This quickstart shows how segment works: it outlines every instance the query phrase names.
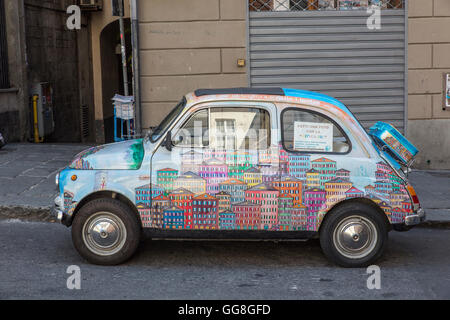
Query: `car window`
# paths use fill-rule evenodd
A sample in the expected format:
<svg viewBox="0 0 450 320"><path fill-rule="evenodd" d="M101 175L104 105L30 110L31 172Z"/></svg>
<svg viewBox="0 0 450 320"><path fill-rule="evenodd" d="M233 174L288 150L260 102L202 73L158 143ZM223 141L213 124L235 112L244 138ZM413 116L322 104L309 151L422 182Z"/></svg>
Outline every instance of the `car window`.
<svg viewBox="0 0 450 320"><path fill-rule="evenodd" d="M210 109L210 139L211 147L215 149L232 150L252 150L267 149L270 144L270 118L269 114L266 110L255 108L236 108L214 107Z"/></svg>
<svg viewBox="0 0 450 320"><path fill-rule="evenodd" d="M174 108L172 110L160 124L153 131L150 136L151 142L155 142L166 132L168 128L171 124L182 112L186 106L187 102L186 98L184 97L180 103Z"/></svg>
<svg viewBox="0 0 450 320"><path fill-rule="evenodd" d="M208 109L204 109L194 114L180 129L172 139L175 146L182 147L206 147L209 145L208 124Z"/></svg>
<svg viewBox="0 0 450 320"><path fill-rule="evenodd" d="M348 153L350 150L350 143L347 138L343 133L342 129L330 119L318 113L305 110L295 109L288 109L282 113L282 131L284 148L289 151L300 152L331 153Z"/></svg>

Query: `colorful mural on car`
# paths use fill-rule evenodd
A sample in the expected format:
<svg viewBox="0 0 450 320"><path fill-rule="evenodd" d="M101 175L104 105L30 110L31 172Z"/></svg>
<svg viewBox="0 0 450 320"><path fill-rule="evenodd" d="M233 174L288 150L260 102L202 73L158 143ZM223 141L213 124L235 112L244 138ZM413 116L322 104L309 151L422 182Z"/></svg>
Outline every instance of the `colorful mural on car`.
<svg viewBox="0 0 450 320"><path fill-rule="evenodd" d="M280 160L271 162L269 170L264 160L267 154L259 154L259 161L253 164L245 160L239 164L231 159L246 159L247 152L241 152L241 156L235 157L237 151L232 151L234 157L228 157L225 150L189 151L182 154L180 166L155 169L157 185L143 185L136 188L135 201L140 212L144 227L154 228L163 225L165 229L202 230L258 230L281 231L317 231L324 216L334 205L344 200L354 198L369 198L380 206L392 223L402 223L405 215L412 213L410 199L403 183L386 163L380 161L366 167L352 167L351 159L343 157L336 161L333 156L307 155L287 152L280 148ZM165 221L161 225L154 221ZM231 171L231 167L240 169Z"/></svg>
<svg viewBox="0 0 450 320"><path fill-rule="evenodd" d="M325 214L337 204L347 199L366 198L377 204L385 213L391 224L403 223L406 216L414 213L411 201L404 182L381 157L357 161L348 155L310 154L286 151L282 145L273 145L266 150L233 150L187 149L172 151L171 156L155 162L152 158L157 149L165 148L142 139L138 139L89 149L77 156L70 166L62 172L60 190L65 213L70 215L82 199L97 191L112 191L122 194L135 204L145 228L176 230L255 230L278 231L318 231ZM356 119L344 111L349 126L358 126ZM357 138L367 145L372 141L365 135ZM75 174L78 181L72 181L67 177ZM282 98L278 98L282 103L287 102ZM191 95L187 100L193 103Z"/></svg>

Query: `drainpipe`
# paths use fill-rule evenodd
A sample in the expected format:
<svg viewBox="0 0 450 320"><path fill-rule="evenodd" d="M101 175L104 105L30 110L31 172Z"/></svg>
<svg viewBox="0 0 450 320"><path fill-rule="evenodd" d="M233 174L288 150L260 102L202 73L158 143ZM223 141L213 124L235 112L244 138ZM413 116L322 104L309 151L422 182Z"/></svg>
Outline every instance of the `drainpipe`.
<svg viewBox="0 0 450 320"><path fill-rule="evenodd" d="M132 37L132 46L133 66L133 93L135 101L135 124L136 132L138 135L142 134L142 121L141 98L141 92L140 71L139 48L139 32L138 9L138 5L137 0L130 0L130 13L131 17Z"/></svg>

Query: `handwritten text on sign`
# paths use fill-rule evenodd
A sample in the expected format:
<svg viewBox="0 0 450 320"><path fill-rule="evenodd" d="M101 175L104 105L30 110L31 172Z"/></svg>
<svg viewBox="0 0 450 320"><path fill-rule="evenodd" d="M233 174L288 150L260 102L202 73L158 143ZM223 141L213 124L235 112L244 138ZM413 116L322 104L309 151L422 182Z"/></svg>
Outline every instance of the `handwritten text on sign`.
<svg viewBox="0 0 450 320"><path fill-rule="evenodd" d="M333 152L333 124L329 123L296 122L294 124L294 150L299 151L311 151L318 152L322 151L329 152Z"/></svg>

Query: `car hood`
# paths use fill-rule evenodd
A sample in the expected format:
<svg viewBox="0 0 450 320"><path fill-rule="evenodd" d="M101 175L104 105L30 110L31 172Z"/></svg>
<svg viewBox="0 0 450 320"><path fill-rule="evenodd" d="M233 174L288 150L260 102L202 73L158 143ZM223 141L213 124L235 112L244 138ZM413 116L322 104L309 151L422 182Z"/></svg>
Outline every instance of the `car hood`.
<svg viewBox="0 0 450 320"><path fill-rule="evenodd" d="M142 139L138 139L94 147L86 150L76 156L69 166L70 169L85 170L138 170L141 166L144 156L144 147Z"/></svg>

